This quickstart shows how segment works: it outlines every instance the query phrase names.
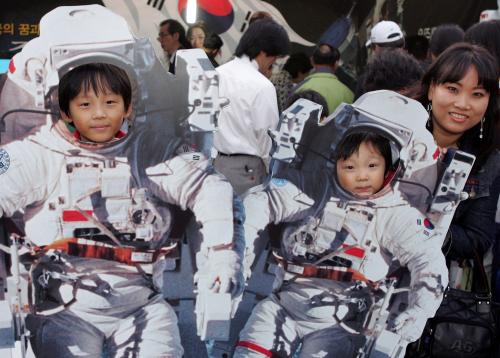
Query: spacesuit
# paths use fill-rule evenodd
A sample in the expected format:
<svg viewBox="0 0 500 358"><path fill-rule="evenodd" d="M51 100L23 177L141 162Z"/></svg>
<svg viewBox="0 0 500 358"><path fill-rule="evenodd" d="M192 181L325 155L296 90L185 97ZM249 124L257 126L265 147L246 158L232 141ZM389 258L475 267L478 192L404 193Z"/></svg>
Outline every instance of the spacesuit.
<svg viewBox="0 0 500 358"><path fill-rule="evenodd" d="M417 340L427 319L433 316L441 300L441 288L447 285L447 270L441 250L441 242L434 237L423 216L396 193L391 192L370 201L350 201L346 203L333 197L328 201L318 214L314 215L314 203L291 183L283 180L274 180L267 191L249 195L244 202L246 210L254 215L249 215L245 225L246 235L254 235L261 230L270 222L301 222L285 230L282 240L282 255L275 285L276 292L256 306L249 321L240 335L236 357L252 356L251 352L273 351L284 356L291 354L303 338L301 356L308 357L323 350L339 356L352 357L363 342L363 336L348 334L353 343L349 346L345 331L337 325L347 316L352 297L359 296L360 288L353 282L378 282L387 276L393 258L409 268L412 278L410 300L410 308L416 319L415 327L409 327L401 334L411 340ZM335 218L340 208L348 213L342 219L348 237L339 245L335 225L341 220ZM312 265L320 257L337 250L337 254L325 262ZM342 266L332 269L342 261L350 261L350 270L345 270ZM310 242L300 239L311 236ZM312 342L308 342L308 336L314 337ZM320 330L325 330L322 340ZM366 307L358 313L367 312ZM255 345L263 350L255 349Z"/></svg>
<svg viewBox="0 0 500 358"><path fill-rule="evenodd" d="M401 140L396 146L398 130L384 130L383 125L391 126L394 122L384 122L384 117L363 115L376 101L389 107L400 106L398 115L411 121L406 115L412 112L401 100L390 93L380 93L371 98L363 97L355 105L342 107L334 114L337 137L332 136L333 149L345 134L370 129L384 134L391 142L395 172L389 173L388 182L382 190L367 199L361 199L343 190L330 169L328 196L313 200L288 179L274 178L265 190L248 194L243 200L246 212L245 233L247 247L251 247L268 223L288 223L282 233L279 253L274 254L278 264L272 294L257 305L242 332L234 357L290 356L299 351L299 357L356 357L365 343L364 328L372 304L383 297L376 294L380 283L397 267L406 266L410 272L411 278L407 307L403 307L392 323L392 329L406 342L418 340L428 318L433 317L441 301L443 290L449 281L444 257L441 251L442 235L424 215L404 198L392 178L406 176L400 172L404 168L409 172L418 168L432 168L436 161L434 142L423 132L406 130L407 140L405 146ZM421 157L413 149L420 147L425 154ZM319 182L320 170L314 178ZM406 156L405 151L414 155Z"/></svg>
<svg viewBox="0 0 500 358"><path fill-rule="evenodd" d="M187 95L180 101L174 90L168 100L158 102L157 83L171 85L174 80L159 67L150 43L132 38L123 20L101 6L86 6L57 8L42 19L41 37L12 61L11 71L24 73L23 60L39 56L37 77L42 83L32 84L43 92L32 91L33 97L42 96L45 100L34 104L54 108L53 98L54 80L77 65L101 61L120 65L126 69L134 88L135 118L131 119L125 134L106 143L83 142L71 132L62 120L57 121L52 112L46 111L46 122L35 134L0 147L3 165L0 177L0 216L10 216L18 210L24 210L26 240L31 256L30 274L33 284L31 296L33 315L28 316L27 325L33 334L31 341L36 355L41 357L98 356L129 356L182 357L176 314L162 297L161 290L166 259L173 247L169 237L172 221L169 204L191 209L195 215L202 239L198 265L200 271L198 289L240 294L243 286L239 255L236 250L240 219L234 211L232 186L213 170L202 154L193 152L175 132L176 123L168 118L192 115L196 108L189 109ZM94 36L100 36L96 24L103 27L111 21L122 38L88 47ZM54 50L63 34L47 25L61 23L77 33L69 45L63 42L64 51ZM30 88L29 75L14 74L28 82L22 92ZM204 116L219 109L204 105ZM177 107L157 110L159 106L176 102ZM4 102L0 113L6 113L10 110ZM213 81L203 89L213 91ZM63 57L58 64L57 53ZM213 92L203 98L211 99ZM141 50L134 53L134 45Z"/></svg>
<svg viewBox="0 0 500 358"><path fill-rule="evenodd" d="M67 141L61 132L65 129L57 125L43 127L39 133L20 142L14 142L2 147L10 158L10 167L1 176L0 213L9 216L16 210L25 208L26 237L37 246L46 246L58 239L72 235L64 232L70 227L74 234L76 224L83 228L93 227L75 208L76 201L82 198L88 200L88 207L83 199L77 206L86 212L92 208L96 218L100 223L124 222L138 197L119 196L133 191L125 185L132 178L120 176L130 171L125 159L118 159L115 168L120 179L107 183L114 186L124 184L122 193L115 187L94 187L92 195L88 195L89 189L88 184L102 183L112 179L112 174L104 179L104 163L117 158L99 150L84 150ZM121 337L116 340L116 354L120 356L131 347L125 343L133 334L141 337L139 351L145 346L147 354L181 356L182 350L179 340L175 314L158 293L161 287L154 287L146 274L154 274L157 265L161 273L161 261L138 257L137 262L156 267L145 267L143 272L133 265L121 264L113 261L69 256L56 251L47 253L51 262L42 261L47 267L47 271L56 270L72 277L62 281L58 290L62 305L74 301L67 310L56 314L43 325L40 340L44 344L63 343L68 347L75 346L90 354L96 354L95 347L84 339L85 334L95 333L97 327L102 340L112 335ZM231 243L233 231L232 192L228 183L223 179L207 170L207 160L194 153L184 153L146 169L146 173L151 175L150 193L164 202L177 204L184 208L191 208L202 226L201 230L206 248ZM164 222L158 229L152 227L150 247L162 246L153 241L163 239L168 226L168 213L155 218ZM92 322L95 327L76 327L77 322ZM90 282L75 291L75 285L80 280ZM137 227L133 230L126 228L126 232L138 233L146 228ZM69 332L60 327L68 327L68 322L72 322ZM237 268L238 259L234 257L233 267ZM231 252L227 252L227 262L231 261ZM212 209L214 202L218 203L217 211ZM85 277L90 274L95 275L94 279ZM115 192L105 194L106 189ZM118 205L120 210L111 210ZM63 352L58 352L58 356L63 356ZM62 332L66 332L63 340Z"/></svg>

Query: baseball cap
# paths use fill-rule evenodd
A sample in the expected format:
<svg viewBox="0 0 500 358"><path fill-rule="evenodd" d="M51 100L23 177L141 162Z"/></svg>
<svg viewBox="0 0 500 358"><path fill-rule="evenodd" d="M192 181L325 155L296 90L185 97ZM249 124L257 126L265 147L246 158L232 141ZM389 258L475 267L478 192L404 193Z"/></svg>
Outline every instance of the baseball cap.
<svg viewBox="0 0 500 358"><path fill-rule="evenodd" d="M481 12L480 17L480 22L492 20L499 20L500 18L500 12L497 10L485 10Z"/></svg>
<svg viewBox="0 0 500 358"><path fill-rule="evenodd" d="M375 44L389 43L405 38L399 26L395 22L391 21L379 21L371 30L370 37L366 44L367 47L371 45L372 43Z"/></svg>

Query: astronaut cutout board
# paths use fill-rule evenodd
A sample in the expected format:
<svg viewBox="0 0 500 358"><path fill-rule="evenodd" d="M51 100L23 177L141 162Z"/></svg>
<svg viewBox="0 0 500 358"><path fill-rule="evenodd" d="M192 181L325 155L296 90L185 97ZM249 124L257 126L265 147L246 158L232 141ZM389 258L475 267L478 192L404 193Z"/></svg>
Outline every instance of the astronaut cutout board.
<svg viewBox="0 0 500 358"><path fill-rule="evenodd" d="M28 336L23 322L30 309L51 319L57 317L67 318L62 307L72 306L74 329L63 340L54 333L54 347L88 349L84 325L78 326L79 319L88 320L86 303L108 304L111 298L135 297L132 301L119 301L142 312L137 321L149 312L155 317L170 317L165 321L149 319L134 325L133 334L143 334L143 345L161 335L164 346L150 345L148 354L182 356L174 313L155 292L161 289L161 276L176 245L169 239L172 226L171 204L193 210L201 227L200 263L206 265L198 277L203 287L224 286L220 296L208 294L197 301L198 332L202 339L227 339L232 300L242 287L238 285L239 260L237 236L240 210L231 204L233 195L226 181L208 170L206 157L192 150L208 152L205 139L195 134L216 131L218 110L226 103L218 95L218 76L201 50L178 51L175 77L166 71L156 57L149 40L135 38L122 18L97 5L56 8L41 19L39 37L32 40L12 60L0 100L0 181L3 185L0 203L1 215L9 217L22 208L25 238L0 247L12 256L14 280L10 280L7 322L13 333L8 339L23 343ZM417 250L428 250L422 254L438 254L474 159L464 153L452 153L442 162L431 135L425 130L426 112L418 103L388 90L366 94L352 105L343 105L327 119L319 123L320 107L302 99L284 112L278 128L271 134L275 142L270 178L264 187L249 191L244 199L246 214L245 233L253 238L270 222L287 222L275 257L280 267L274 288L283 290L292 276L299 277L297 289L306 300L296 300L294 292L284 290L283 296L306 307L316 301L321 315L351 334L358 332L364 339L354 351L361 358L381 353L388 357L400 357L406 343L419 329L408 323L408 315L430 317L446 283L441 256L422 263L415 258ZM61 78L77 67L95 63L112 64L125 72L131 84L133 110L114 139L102 144L86 141L60 119L57 89ZM336 151L350 135L368 132L379 135L389 144L382 189L360 198L345 188L337 173ZM296 337L252 336L250 327L274 327L286 331L273 316L263 322L252 316L242 333L235 354L243 355L253 344L288 354L297 349L314 354L315 345L296 346ZM389 299L399 288L385 280L395 257L412 271L412 289L407 306L418 303L423 311L394 312L399 319L392 328L380 324L390 312ZM409 245L402 245L384 231L396 230L402 223L394 220L392 213L408 212L413 225L403 225L415 230L428 245L408 240ZM31 273L34 284L29 301L21 265L14 265L22 248L43 253ZM276 198L273 210L257 210L267 194ZM60 282L58 301L45 300L55 281ZM139 267L148 279L131 276L128 266ZM111 353L120 355L125 344L108 345ZM414 288L414 282L434 288L427 293ZM428 271L417 273L410 268L425 264ZM362 314L349 316L349 308L354 304ZM362 296L351 296L359 280ZM313 292L307 285L319 279L321 283ZM339 305L322 305L334 296ZM105 279L99 274L117 270ZM271 297L265 304L277 304ZM88 260L105 257L112 260ZM340 286L345 294L337 295Z"/></svg>
<svg viewBox="0 0 500 358"><path fill-rule="evenodd" d="M25 238L16 238L9 249L6 244L0 247L12 256L14 278L9 283L10 298L2 303L12 311L12 316L2 314L7 326L16 330L7 340L25 343L28 334L23 324L29 311L52 318L64 314L62 307L71 306L72 312L78 312L74 329L80 336L52 337L57 343L52 354L64 356L74 340L84 351L93 345L85 341L85 330L78 326L77 319L89 320L81 304L105 305L116 318L112 302L120 297L134 297L134 302L122 301L120 305L137 305L138 310L159 310L154 316L168 318L155 326L155 319L147 318L143 326L137 320L134 334L142 335L144 354L182 356L175 315L162 297L163 272L178 256L176 245L171 239L173 206L192 209L200 226L201 245L197 264L205 268L197 277L199 286L208 287L211 279L223 286L217 293L204 295L205 306L197 307L200 335L205 339L227 335L233 290L238 285L231 279L225 283L218 278L226 268L231 271L225 277L237 277L239 261L233 238L234 211L232 190L226 180L212 171L194 133L208 134L217 129L217 116L224 102L218 95L218 77L202 49L177 51L176 76L169 74L157 58L149 40L134 37L123 18L99 5L57 7L41 19L39 37L32 40L12 59L0 101L0 150L2 191L0 216L12 217L16 211L24 209L19 222L24 226ZM114 138L101 143L83 136L71 123L62 120L58 101L58 86L61 78L79 68L94 68L96 64L112 65L124 72L131 89L131 108ZM14 266L20 252L40 255L32 266L32 296L27 299L26 273ZM154 345L146 346L149 335L161 334L164 328L167 332L162 351L155 351ZM224 310L216 309L217 323L208 308L215 297L228 303ZM60 285L57 302L45 299L56 280ZM112 354L121 354L122 345L109 345ZM219 273L207 268L217 262ZM97 93L94 83L88 82L89 87ZM234 260L233 265L225 265L231 256ZM138 276L130 277L130 266ZM110 276L100 277L110 270L114 272Z"/></svg>
<svg viewBox="0 0 500 358"><path fill-rule="evenodd" d="M241 334L234 357L250 356L255 351L309 356L326 352L335 356L378 357L403 357L407 343L418 339L427 319L432 317L440 304L443 291L448 281L446 265L441 250L454 210L462 198L462 190L475 158L465 153L449 153L443 160L430 132L425 127L427 112L418 102L390 91L376 91L365 94L352 105L343 104L325 120L319 120L320 106L302 98L283 112L277 129L270 133L275 143L272 164L272 177L263 191L251 191L243 198L246 212L245 233L249 252L267 223L280 223L284 226L274 256L279 267L274 284L274 293L256 307ZM399 266L409 267L411 281L406 283L404 277L387 280ZM372 174L358 173L357 169L366 165L367 171L376 170L382 164L384 168L374 185ZM395 294L397 302L390 306L389 302ZM332 336L343 337L334 343ZM398 279L404 287L395 286Z"/></svg>

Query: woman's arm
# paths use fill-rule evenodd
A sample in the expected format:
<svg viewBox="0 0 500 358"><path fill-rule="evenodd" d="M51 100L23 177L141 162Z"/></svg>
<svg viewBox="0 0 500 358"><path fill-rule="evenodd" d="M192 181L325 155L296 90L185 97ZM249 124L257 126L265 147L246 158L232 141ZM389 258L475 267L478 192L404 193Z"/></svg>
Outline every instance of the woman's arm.
<svg viewBox="0 0 500 358"><path fill-rule="evenodd" d="M489 195L476 198L471 198L461 203L458 208L449 230L449 240L447 245L443 249L448 259L473 258L475 250L481 258L494 242L497 230L495 219L496 207L498 200L500 189L500 176L497 176L491 185L489 191Z"/></svg>

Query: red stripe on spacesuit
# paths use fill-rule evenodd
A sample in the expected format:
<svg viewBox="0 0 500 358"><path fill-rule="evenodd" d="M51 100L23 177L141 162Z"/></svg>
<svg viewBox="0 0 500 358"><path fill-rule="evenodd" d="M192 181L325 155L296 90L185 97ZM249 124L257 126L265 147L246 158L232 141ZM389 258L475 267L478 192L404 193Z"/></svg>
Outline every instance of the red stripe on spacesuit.
<svg viewBox="0 0 500 358"><path fill-rule="evenodd" d="M360 258L363 258L365 255L365 250L361 248L355 247L354 247L344 251L345 254L353 256ZM350 246L348 245L343 245L343 247Z"/></svg>
<svg viewBox="0 0 500 358"><path fill-rule="evenodd" d="M63 222L71 222L88 221L85 216L80 213L79 211L73 210L67 210L63 211L62 216ZM90 210L85 210L85 211L88 215L92 215L94 211Z"/></svg>
<svg viewBox="0 0 500 358"><path fill-rule="evenodd" d="M16 67L15 67L13 59L11 59L9 63L9 64L8 68L10 73L14 73L16 71Z"/></svg>
<svg viewBox="0 0 500 358"><path fill-rule="evenodd" d="M433 159L435 160L439 157L440 153L440 149L438 148L436 148L436 150L433 155Z"/></svg>
<svg viewBox="0 0 500 358"><path fill-rule="evenodd" d="M244 347L265 355L267 357L272 358L273 356L273 352L262 347L252 342L246 341L238 341L236 345L236 347Z"/></svg>

